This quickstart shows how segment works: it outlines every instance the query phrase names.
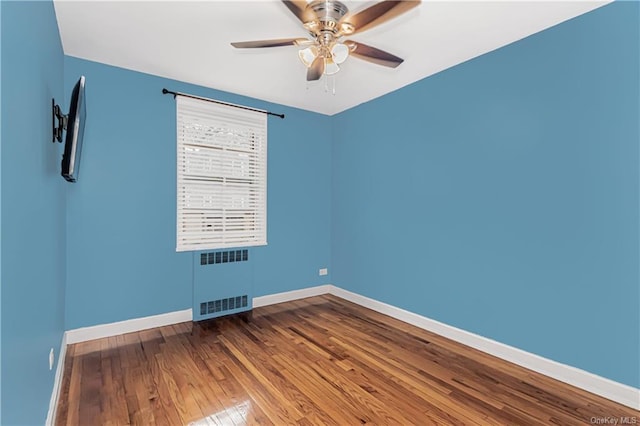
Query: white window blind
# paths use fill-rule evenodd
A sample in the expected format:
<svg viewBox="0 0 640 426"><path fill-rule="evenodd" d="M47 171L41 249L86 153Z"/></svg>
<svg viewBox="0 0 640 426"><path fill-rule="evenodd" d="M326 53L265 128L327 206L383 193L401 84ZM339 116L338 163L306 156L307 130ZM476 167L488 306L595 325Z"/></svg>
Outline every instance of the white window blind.
<svg viewBox="0 0 640 426"><path fill-rule="evenodd" d="M177 96L177 251L201 250L248 246L266 245L267 118L266 114L185 97Z"/></svg>

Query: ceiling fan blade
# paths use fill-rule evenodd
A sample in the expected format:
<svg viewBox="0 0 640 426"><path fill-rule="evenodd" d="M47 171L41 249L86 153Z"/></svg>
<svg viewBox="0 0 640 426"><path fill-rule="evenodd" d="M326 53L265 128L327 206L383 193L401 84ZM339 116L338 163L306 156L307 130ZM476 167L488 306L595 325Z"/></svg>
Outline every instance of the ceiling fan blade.
<svg viewBox="0 0 640 426"><path fill-rule="evenodd" d="M343 43L348 46L350 50L350 55L369 62L388 67L395 68L403 62L403 59L382 50L351 40L347 40Z"/></svg>
<svg viewBox="0 0 640 426"><path fill-rule="evenodd" d="M312 81L319 80L324 72L325 68L325 61L323 55L318 55L308 69L307 74L307 81Z"/></svg>
<svg viewBox="0 0 640 426"><path fill-rule="evenodd" d="M282 39L262 40L254 41L234 42L230 44L236 48L257 48L274 47L296 45L303 45L310 41L304 38L289 38L287 39Z"/></svg>
<svg viewBox="0 0 640 426"><path fill-rule="evenodd" d="M386 0L378 3L354 15L347 15L341 19L341 23L344 22L351 24L355 27L354 33L361 32L372 28L390 20L412 9L420 4L421 0L400 1Z"/></svg>
<svg viewBox="0 0 640 426"><path fill-rule="evenodd" d="M307 22L314 18L309 15L306 9L308 3L304 0L282 0L286 7L303 23Z"/></svg>

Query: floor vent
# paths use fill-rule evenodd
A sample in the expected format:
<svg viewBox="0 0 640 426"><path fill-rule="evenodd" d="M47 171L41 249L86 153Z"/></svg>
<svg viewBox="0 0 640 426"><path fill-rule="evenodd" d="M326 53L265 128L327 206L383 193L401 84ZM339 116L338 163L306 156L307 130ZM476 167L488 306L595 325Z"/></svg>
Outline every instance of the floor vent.
<svg viewBox="0 0 640 426"><path fill-rule="evenodd" d="M238 250L222 251L205 253L201 253L200 264L204 265L235 262L248 261L248 249Z"/></svg>
<svg viewBox="0 0 640 426"><path fill-rule="evenodd" d="M248 298L247 294L242 296L238 296L200 303L200 315L205 315L232 310L248 307Z"/></svg>

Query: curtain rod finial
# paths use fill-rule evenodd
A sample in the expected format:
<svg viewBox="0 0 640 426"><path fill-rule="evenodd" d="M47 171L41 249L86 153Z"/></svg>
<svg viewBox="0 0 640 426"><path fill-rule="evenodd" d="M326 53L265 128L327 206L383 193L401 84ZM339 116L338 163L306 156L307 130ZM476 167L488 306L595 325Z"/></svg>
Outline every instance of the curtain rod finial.
<svg viewBox="0 0 640 426"><path fill-rule="evenodd" d="M170 91L165 88L163 88L162 91L163 94L173 94L174 100L176 97L177 93L173 92Z"/></svg>

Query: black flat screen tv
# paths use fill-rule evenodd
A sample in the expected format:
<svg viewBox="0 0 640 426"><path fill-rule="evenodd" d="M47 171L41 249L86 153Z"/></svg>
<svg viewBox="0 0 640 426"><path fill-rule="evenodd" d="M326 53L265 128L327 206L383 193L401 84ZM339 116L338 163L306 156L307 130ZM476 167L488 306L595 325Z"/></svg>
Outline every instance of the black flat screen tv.
<svg viewBox="0 0 640 426"><path fill-rule="evenodd" d="M76 182L79 174L85 122L86 118L85 95L85 77L81 76L74 88L71 97L69 112L67 120L66 135L63 158L61 165L61 174L68 182Z"/></svg>

